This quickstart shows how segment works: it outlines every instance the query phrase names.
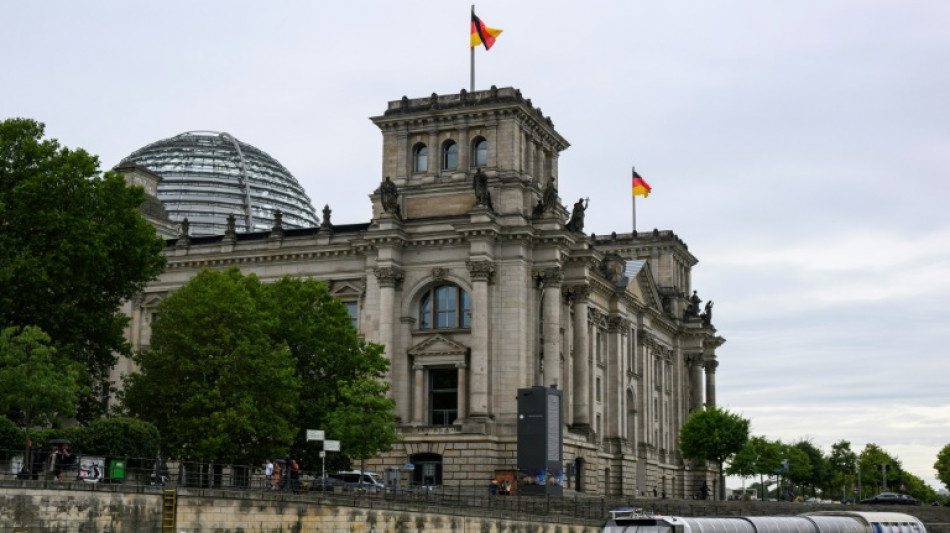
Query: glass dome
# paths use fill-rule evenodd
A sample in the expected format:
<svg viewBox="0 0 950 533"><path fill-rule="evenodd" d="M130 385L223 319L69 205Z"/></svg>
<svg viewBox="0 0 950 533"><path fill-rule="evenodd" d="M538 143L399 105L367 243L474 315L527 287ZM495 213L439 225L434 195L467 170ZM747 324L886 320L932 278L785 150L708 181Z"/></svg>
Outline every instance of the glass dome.
<svg viewBox="0 0 950 533"><path fill-rule="evenodd" d="M240 232L269 231L273 225L275 212L281 211L283 228L288 229L318 226L319 222L310 200L294 176L282 165L268 154L225 133L202 131L192 131L152 143L134 152L122 160L121 165L136 164L147 168L163 178L158 187L158 196L173 222L178 223L188 218L191 235L219 235L225 233L228 215L234 215L236 230Z"/></svg>

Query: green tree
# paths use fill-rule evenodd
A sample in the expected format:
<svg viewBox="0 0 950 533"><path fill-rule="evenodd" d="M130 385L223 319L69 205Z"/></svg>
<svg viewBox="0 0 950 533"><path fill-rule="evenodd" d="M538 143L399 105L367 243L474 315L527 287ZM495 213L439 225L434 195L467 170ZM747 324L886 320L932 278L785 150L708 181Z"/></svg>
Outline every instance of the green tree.
<svg viewBox="0 0 950 533"><path fill-rule="evenodd" d="M154 324L150 349L134 357L140 371L127 377L123 400L130 413L154 424L162 434L165 454L195 460L224 463L255 464L267 456L276 456L287 449L298 429L294 424L300 384L291 353L284 342L277 342L270 336L276 325L264 295L265 287L254 275L243 276L237 268L221 272L204 270L166 299L159 307L159 317Z"/></svg>
<svg viewBox="0 0 950 533"><path fill-rule="evenodd" d="M787 461L787 470L783 476L793 484L801 487L803 492L808 484L812 477L812 466L808 454L795 445L782 444L782 451L783 461ZM793 487L785 487L790 496L794 495ZM804 492L799 494L804 496Z"/></svg>
<svg viewBox="0 0 950 533"><path fill-rule="evenodd" d="M816 488L827 488L831 478L831 471L828 462L822 451L811 442L807 440L801 440L792 445L796 448L800 450L808 456L810 471L803 483L810 488L809 494L814 496L818 495Z"/></svg>
<svg viewBox="0 0 950 533"><path fill-rule="evenodd" d="M771 441L763 436L754 436L748 440L741 450L734 455L725 473L732 475L737 475L744 477L759 475L760 480L758 485L762 490L761 498L764 502L767 498L765 478L772 476L781 463L781 445L776 441Z"/></svg>
<svg viewBox="0 0 950 533"><path fill-rule="evenodd" d="M329 419L337 409L346 409L352 400L341 390L342 384L364 384L361 389L365 394L373 394L375 400L382 400L386 392L372 389L366 380L383 380L390 363L383 355L384 346L361 339L346 308L339 299L331 295L325 283L316 280L285 277L265 287L275 327L269 332L273 340L286 343L295 359L297 372L302 379L302 383L295 422L299 428L294 447L302 465L320 464L319 449L304 441L305 429L328 429ZM381 433L390 434L396 430L394 425ZM331 464L337 458L331 457Z"/></svg>
<svg viewBox="0 0 950 533"><path fill-rule="evenodd" d="M34 424L46 425L56 417L70 414L74 411L76 398L81 390L79 382L80 370L79 365L64 358L57 358L55 349L50 346L50 338L39 328L32 326L7 328L0 332L0 410L17 412L23 421L25 440L30 440L30 431ZM25 464L23 470L28 470L30 466Z"/></svg>
<svg viewBox="0 0 950 533"><path fill-rule="evenodd" d="M832 477L831 485L836 489L841 489L841 499L843 500L853 494L849 491L849 487L856 487L857 454L851 448L850 441L842 440L832 444L829 460L828 459Z"/></svg>
<svg viewBox="0 0 950 533"><path fill-rule="evenodd" d="M893 486L898 474L902 469L900 461L890 455L877 445L873 443L868 443L859 455L859 468L862 480L862 491L861 498L879 493L887 487Z"/></svg>
<svg viewBox="0 0 950 533"><path fill-rule="evenodd" d="M719 467L719 499L725 499L725 474L723 463L742 449L749 437L749 420L723 409L711 407L703 410L694 411L684 424L680 432L680 448L684 458L714 461Z"/></svg>
<svg viewBox="0 0 950 533"><path fill-rule="evenodd" d="M937 473L937 477L944 485L946 489L950 489L950 443L948 443L938 453L934 467Z"/></svg>
<svg viewBox="0 0 950 533"><path fill-rule="evenodd" d="M120 306L159 274L164 267L163 242L137 211L145 198L141 187L128 187L121 176L110 171L100 175L98 159L83 150L69 150L53 139L43 139L44 125L29 119L11 119L0 122L0 327L35 325L43 330L63 356L82 364L85 394L79 403L78 417L87 421L105 412L109 374L118 354L129 353L123 333L128 319L118 311Z"/></svg>
<svg viewBox="0 0 950 533"><path fill-rule="evenodd" d="M330 413L327 422L328 435L340 440L342 452L360 461L360 472L365 471L365 460L381 452L390 450L392 444L400 438L395 428L394 400L384 397L389 385L373 379L363 379L355 382L342 382L338 383L342 401L340 406Z"/></svg>

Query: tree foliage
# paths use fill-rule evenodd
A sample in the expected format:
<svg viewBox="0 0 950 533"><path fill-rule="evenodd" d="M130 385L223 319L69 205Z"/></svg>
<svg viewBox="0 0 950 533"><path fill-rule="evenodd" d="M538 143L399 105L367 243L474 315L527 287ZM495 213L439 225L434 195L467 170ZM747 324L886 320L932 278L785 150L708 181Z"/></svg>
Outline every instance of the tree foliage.
<svg viewBox="0 0 950 533"><path fill-rule="evenodd" d="M759 486L763 491L760 497L762 501L766 499L765 489L766 485L765 478L772 476L777 468L781 466L782 445L777 441L771 441L763 436L754 436L748 440L744 446L733 456L726 471L727 474L743 477L759 476Z"/></svg>
<svg viewBox="0 0 950 533"><path fill-rule="evenodd" d="M848 497L849 491L849 487L856 486L857 455L851 448L850 441L842 440L833 444L831 448L831 452L828 458L829 467L831 474L831 480L830 485L836 492L840 489L841 498L844 499Z"/></svg>
<svg viewBox="0 0 950 533"><path fill-rule="evenodd" d="M24 430L15 423L4 416L0 414L0 451L22 451L26 440Z"/></svg>
<svg viewBox="0 0 950 533"><path fill-rule="evenodd" d="M810 488L809 495L817 495L817 489L827 487L831 479L831 472L828 460L824 455L822 451L811 442L807 440L801 440L792 445L797 449L804 453L808 460L809 470L800 482Z"/></svg>
<svg viewBox="0 0 950 533"><path fill-rule="evenodd" d="M719 492L720 498L725 499L725 473L723 467L724 462L742 449L749 437L749 420L723 409L712 407L693 412L680 430L680 448L683 456L689 459L700 459L716 462L720 472Z"/></svg>
<svg viewBox="0 0 950 533"><path fill-rule="evenodd" d="M362 406L375 416L381 404L390 405L382 411L394 408L384 399L386 389L375 389L373 383L385 377L390 362L382 355L384 346L362 340L352 325L350 314L340 300L332 296L324 282L285 277L266 287L266 292L275 321L272 337L287 344L296 362L296 370L302 381L295 423L299 428L293 447L302 465L320 464L319 449L314 443L307 443L304 439L306 429L324 429L331 440L337 438L329 429L330 418L340 409L347 413L354 402L369 402ZM386 417L390 426L380 435L389 435L395 431L395 421ZM353 398L356 390L367 396L363 398ZM331 463L339 458L330 456Z"/></svg>
<svg viewBox="0 0 950 533"><path fill-rule="evenodd" d="M158 275L164 266L163 242L136 210L145 198L141 188L127 186L122 176L110 171L100 175L98 159L81 149L71 150L60 146L55 139L43 139L44 125L28 119L12 119L0 122L0 327L37 326L47 333L60 354L85 366L83 377L88 392L80 401L80 418L89 420L105 411L103 388L108 388L108 377L117 355L129 352L122 332L128 319L118 311L120 304L142 290L146 282Z"/></svg>
<svg viewBox="0 0 950 533"><path fill-rule="evenodd" d="M69 436L73 444L73 448L86 454L147 459L155 458L159 451L160 433L155 425L138 419L121 417L96 419L86 427L77 428Z"/></svg>
<svg viewBox="0 0 950 533"><path fill-rule="evenodd" d="M26 439L30 439L30 430L35 425L46 425L59 416L73 414L77 396L80 391L80 365L64 357L56 357L56 350L50 346L50 338L39 328L33 326L5 328L0 333L0 409L15 411L23 421Z"/></svg>
<svg viewBox="0 0 950 533"><path fill-rule="evenodd" d="M156 425L163 436L166 454L194 460L243 464L257 463L263 456L274 456L286 450L296 431L294 423L300 383L292 356L285 343L275 341L271 335L276 321L264 299L264 286L254 275L244 277L236 268L223 271L203 271L159 305L159 317L153 326L151 347L134 358L140 370L127 378L123 401L131 413Z"/></svg>
<svg viewBox="0 0 950 533"><path fill-rule="evenodd" d="M944 485L946 489L950 490L950 443L948 443L938 453L934 467L937 473L937 477Z"/></svg>
<svg viewBox="0 0 950 533"><path fill-rule="evenodd" d="M354 382L338 382L338 388L342 400L337 408L330 412L326 425L328 433L340 440L342 452L355 459L360 459L360 471L365 471L365 460L382 451L388 451L399 436L395 428L394 400L384 397L389 385L370 378L364 378Z"/></svg>

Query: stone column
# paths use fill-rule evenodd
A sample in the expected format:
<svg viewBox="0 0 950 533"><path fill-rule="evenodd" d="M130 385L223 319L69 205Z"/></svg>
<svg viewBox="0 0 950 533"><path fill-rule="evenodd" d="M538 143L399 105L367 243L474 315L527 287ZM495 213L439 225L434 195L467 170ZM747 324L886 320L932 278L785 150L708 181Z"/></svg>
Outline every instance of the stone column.
<svg viewBox="0 0 950 533"><path fill-rule="evenodd" d="M542 278L543 288L542 295L543 301L542 324L544 367L544 386L554 385L562 389L561 366L560 323L561 288L563 275L559 267L553 267L544 272Z"/></svg>
<svg viewBox="0 0 950 533"><path fill-rule="evenodd" d="M690 381L690 397L689 412L703 409L703 361L702 354L695 354L689 357Z"/></svg>
<svg viewBox="0 0 950 533"><path fill-rule="evenodd" d="M464 363L457 363L456 366L458 374L458 401L457 399L458 417L459 422L468 418L468 390L466 364Z"/></svg>
<svg viewBox="0 0 950 533"><path fill-rule="evenodd" d="M705 360L706 382L706 407L716 407L715 373L719 363L715 359Z"/></svg>
<svg viewBox="0 0 950 533"><path fill-rule="evenodd" d="M420 364L414 364L412 368L414 381L413 402L413 406L411 423L414 425L424 425L423 415L424 391L424 367Z"/></svg>
<svg viewBox="0 0 950 533"><path fill-rule="evenodd" d="M467 265L472 281L471 324L471 355L470 382L471 386L470 395L471 402L469 406L471 417L487 417L489 412L489 307L488 286L494 272L494 267L491 261L468 261Z"/></svg>
<svg viewBox="0 0 950 533"><path fill-rule="evenodd" d="M572 298L574 314L573 319L573 339L574 343L573 358L573 426L590 427L591 421L590 384L591 378L590 374L589 325L588 305L590 290L589 286L585 285L572 288L570 293Z"/></svg>

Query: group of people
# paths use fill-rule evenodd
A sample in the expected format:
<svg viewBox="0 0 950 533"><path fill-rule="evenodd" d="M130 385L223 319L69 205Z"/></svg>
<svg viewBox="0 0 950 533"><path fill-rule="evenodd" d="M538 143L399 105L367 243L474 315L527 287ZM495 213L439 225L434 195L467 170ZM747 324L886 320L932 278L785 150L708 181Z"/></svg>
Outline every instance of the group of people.
<svg viewBox="0 0 950 533"><path fill-rule="evenodd" d="M498 495L511 495L511 482L508 480L502 480L500 483L497 479L492 479L489 486L491 496Z"/></svg>
<svg viewBox="0 0 950 533"><path fill-rule="evenodd" d="M45 451L41 442L28 441L29 454L24 460L24 464L19 477L23 479L38 480L45 467L46 471L51 474L53 478L61 481L66 479L68 472L74 470L77 458L69 449L69 443L56 444L50 452Z"/></svg>
<svg viewBox="0 0 950 533"><path fill-rule="evenodd" d="M265 459L264 467L265 481L265 489L270 490L285 490L289 488L296 494L300 491L300 471L298 463L287 454L283 459L272 461L269 459Z"/></svg>

